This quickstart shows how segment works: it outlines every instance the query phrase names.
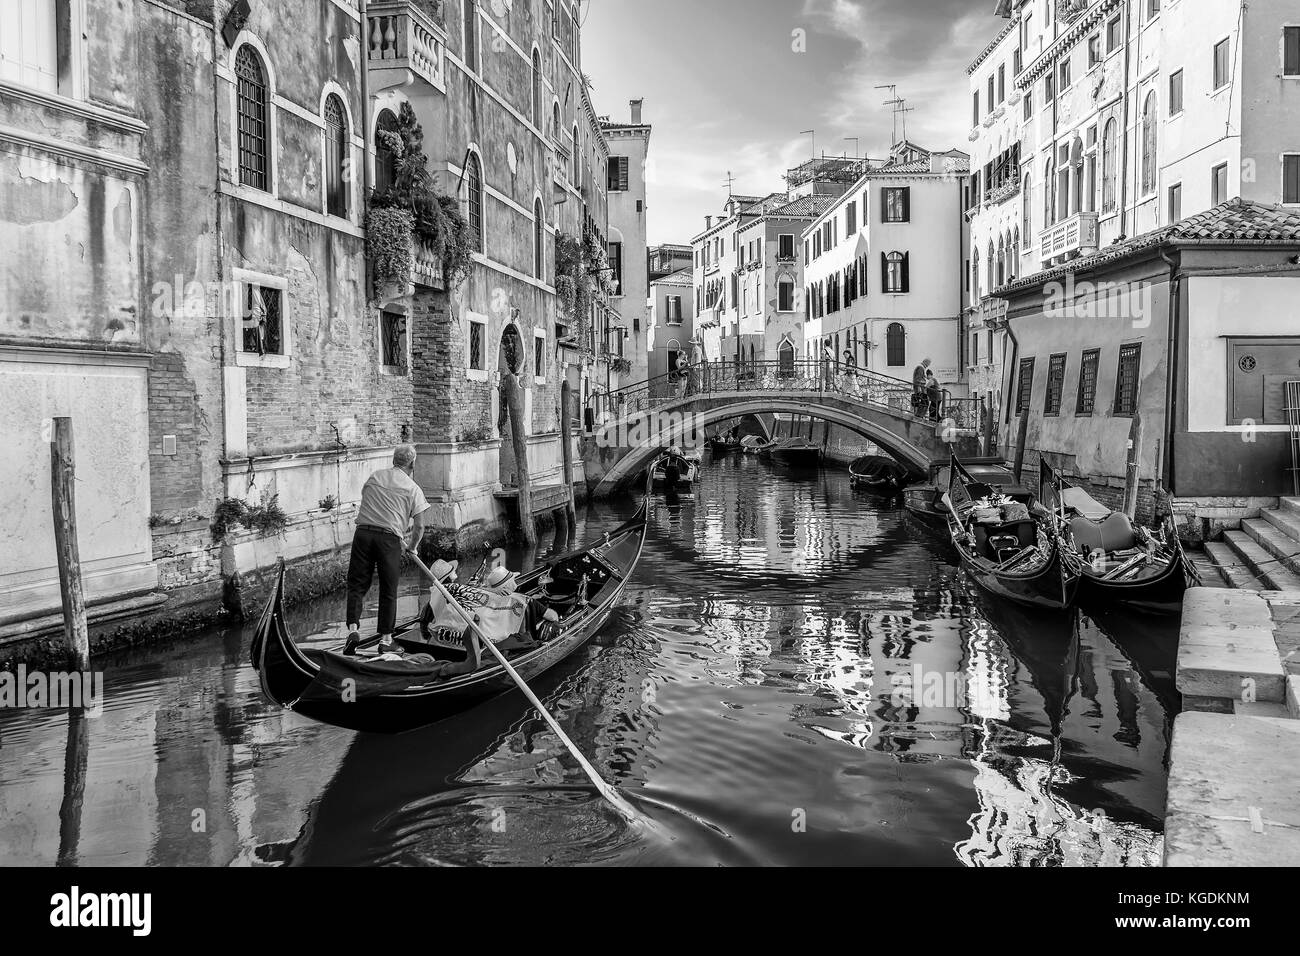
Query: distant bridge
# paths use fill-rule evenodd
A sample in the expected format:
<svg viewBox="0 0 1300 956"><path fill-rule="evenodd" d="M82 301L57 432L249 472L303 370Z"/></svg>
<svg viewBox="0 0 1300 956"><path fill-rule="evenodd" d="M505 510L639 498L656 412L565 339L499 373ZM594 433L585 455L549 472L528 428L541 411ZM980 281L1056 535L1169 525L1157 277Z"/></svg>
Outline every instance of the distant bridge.
<svg viewBox="0 0 1300 956"><path fill-rule="evenodd" d="M684 372L661 376L594 397L590 410L595 429L581 443L588 484L595 498L610 495L641 471L661 449L675 444L683 446L704 442L706 426L751 414L783 413L821 419L862 434L920 477L926 475L933 461L946 460L954 450L963 455L979 454L980 400L942 398L938 421L913 408L913 387L911 382L867 371L837 374L829 362L784 361L698 363Z"/></svg>

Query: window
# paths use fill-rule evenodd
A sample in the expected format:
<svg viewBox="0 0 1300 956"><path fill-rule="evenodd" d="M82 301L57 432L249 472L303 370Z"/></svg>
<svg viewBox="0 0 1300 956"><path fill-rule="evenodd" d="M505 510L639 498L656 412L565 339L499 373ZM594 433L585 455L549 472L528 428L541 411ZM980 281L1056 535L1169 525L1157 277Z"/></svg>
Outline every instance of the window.
<svg viewBox="0 0 1300 956"><path fill-rule="evenodd" d="M1157 107L1155 93L1149 93L1145 102L1142 120L1142 192L1145 196L1156 188L1156 121Z"/></svg>
<svg viewBox="0 0 1300 956"><path fill-rule="evenodd" d="M1179 69L1171 74L1169 78L1169 116L1180 114L1183 110L1183 81L1184 75L1183 70Z"/></svg>
<svg viewBox="0 0 1300 956"><path fill-rule="evenodd" d="M1023 105L1023 118L1026 120L1032 118L1033 110L1033 94L1032 87L1025 90Z"/></svg>
<svg viewBox="0 0 1300 956"><path fill-rule="evenodd" d="M48 0L34 2L6 3L4 12L0 16L0 79L49 92L60 92L59 75L59 31L55 3Z"/></svg>
<svg viewBox="0 0 1300 956"><path fill-rule="evenodd" d="M265 71L257 53L250 44L243 44L237 53L235 68L237 90L236 103L238 138L238 162L240 183L264 191L269 190L268 137L268 90Z"/></svg>
<svg viewBox="0 0 1300 956"><path fill-rule="evenodd" d="M671 295L666 297L666 322L669 324L680 325L682 321L682 299L680 295Z"/></svg>
<svg viewBox="0 0 1300 956"><path fill-rule="evenodd" d="M1168 222L1175 223L1182 219L1182 188L1181 184L1174 184L1169 187L1168 194Z"/></svg>
<svg viewBox="0 0 1300 956"><path fill-rule="evenodd" d="M483 187L482 170L478 155L471 152L468 161L466 178L467 188L467 219L471 232L470 242L473 248L480 252L484 251Z"/></svg>
<svg viewBox="0 0 1300 956"><path fill-rule="evenodd" d="M540 335L535 335L534 340L534 375L535 379L543 379L545 376L545 338Z"/></svg>
<svg viewBox="0 0 1300 956"><path fill-rule="evenodd" d="M1217 205L1225 201L1228 197L1228 165L1224 163L1213 168L1211 175L1212 180L1211 187L1211 205Z"/></svg>
<svg viewBox="0 0 1300 956"><path fill-rule="evenodd" d="M778 259L785 260L791 260L795 259L794 235L790 234L780 234L778 237Z"/></svg>
<svg viewBox="0 0 1300 956"><path fill-rule="evenodd" d="M622 283L623 247L623 242L609 242L607 252L609 265L611 270L611 279L614 289L614 295L625 295L625 290Z"/></svg>
<svg viewBox="0 0 1300 956"><path fill-rule="evenodd" d="M996 101L995 94L995 77L990 73L987 82L987 110L991 112L994 109Z"/></svg>
<svg viewBox="0 0 1300 956"><path fill-rule="evenodd" d="M1100 63L1103 57L1100 34L1095 34L1088 39L1087 50L1088 48L1088 64L1090 69Z"/></svg>
<svg viewBox="0 0 1300 956"><path fill-rule="evenodd" d="M1100 352L1099 348L1083 351L1081 363L1076 404L1076 415L1091 415L1094 409L1099 358Z"/></svg>
<svg viewBox="0 0 1300 956"><path fill-rule="evenodd" d="M1213 52L1213 90L1217 90L1227 85L1230 79L1229 55L1230 51L1230 39L1226 38L1214 45Z"/></svg>
<svg viewBox="0 0 1300 956"><path fill-rule="evenodd" d="M1120 346L1114 405L1114 415L1130 416L1136 413L1138 390L1141 343L1133 343Z"/></svg>
<svg viewBox="0 0 1300 956"><path fill-rule="evenodd" d="M1032 385L1035 359L1031 358L1021 358L1019 365L1016 410L1017 414L1024 412L1029 408L1032 389Z"/></svg>
<svg viewBox="0 0 1300 956"><path fill-rule="evenodd" d="M910 187L884 187L882 191L883 222L910 222Z"/></svg>
<svg viewBox="0 0 1300 956"><path fill-rule="evenodd" d="M477 72L478 68L477 55L477 0L463 0L462 12L463 16L463 40L464 52L463 59L467 67L472 71Z"/></svg>
<svg viewBox="0 0 1300 956"><path fill-rule="evenodd" d="M1043 79L1044 102L1043 104L1045 109L1053 102L1055 95L1054 74L1049 72Z"/></svg>
<svg viewBox="0 0 1300 956"><path fill-rule="evenodd" d="M1044 415L1053 416L1059 415L1061 407L1063 387L1066 364L1066 354L1055 354L1050 356L1045 395Z"/></svg>
<svg viewBox="0 0 1300 956"><path fill-rule="evenodd" d="M559 103L555 102L553 106L552 124L550 134L558 144L561 133L559 128L561 124L561 115Z"/></svg>
<svg viewBox="0 0 1300 956"><path fill-rule="evenodd" d="M611 191L626 191L628 187L629 158L624 156L611 156L608 161L607 174L607 188Z"/></svg>
<svg viewBox="0 0 1300 956"><path fill-rule="evenodd" d="M1145 4L1146 12L1146 16L1148 20L1156 16L1160 10L1160 0L1146 0Z"/></svg>
<svg viewBox="0 0 1300 956"><path fill-rule="evenodd" d="M1288 26L1283 28L1283 76L1300 76L1300 26Z"/></svg>
<svg viewBox="0 0 1300 956"><path fill-rule="evenodd" d="M1115 16L1107 23L1107 43L1106 48L1108 54L1113 52L1121 46L1122 42L1121 19L1119 16Z"/></svg>
<svg viewBox="0 0 1300 956"><path fill-rule="evenodd" d="M244 285L245 295L242 331L242 351L262 355L285 355L283 338L282 303L282 289L248 283Z"/></svg>
<svg viewBox="0 0 1300 956"><path fill-rule="evenodd" d="M347 123L342 103L338 96L332 94L326 98L324 114L326 127L325 136L326 212L331 215L343 217L348 216L348 183L347 174L349 150Z"/></svg>
<svg viewBox="0 0 1300 956"><path fill-rule="evenodd" d="M1287 400L1285 383L1295 381L1300 363L1300 337L1289 336L1268 338L1231 338L1227 340L1228 376L1226 424L1240 427L1248 422L1267 425L1283 425L1287 423Z"/></svg>
<svg viewBox="0 0 1300 956"><path fill-rule="evenodd" d="M1044 171L1044 193L1043 197L1044 225L1049 226L1055 222L1055 169L1053 161L1049 159Z"/></svg>
<svg viewBox="0 0 1300 956"><path fill-rule="evenodd" d="M575 188L581 188L582 183L581 168L581 146L578 126L575 124L572 129L573 151L573 165L572 170L573 184Z"/></svg>
<svg viewBox="0 0 1300 956"><path fill-rule="evenodd" d="M778 295L777 312L794 312L794 279L787 277L783 277L778 280Z"/></svg>
<svg viewBox="0 0 1300 956"><path fill-rule="evenodd" d="M887 293L907 293L909 289L909 265L908 260L909 254L895 251L888 253L882 253L882 290Z"/></svg>
<svg viewBox="0 0 1300 956"><path fill-rule="evenodd" d="M1288 204L1300 204L1300 155L1294 154L1283 155L1283 173L1282 202Z"/></svg>
<svg viewBox="0 0 1300 956"><path fill-rule="evenodd" d="M398 137L398 124L395 116L390 110L382 110L376 119L375 144L375 192L380 193L386 192L393 185L396 174L396 154L393 149Z"/></svg>
<svg viewBox="0 0 1300 956"><path fill-rule="evenodd" d="M904 328L901 323L893 322L886 329L886 357L887 365L891 367L905 366L906 362L905 347L905 335Z"/></svg>
<svg viewBox="0 0 1300 956"><path fill-rule="evenodd" d="M545 218L542 204L540 200L535 200L534 207L534 227L533 231L534 251L534 276L539 279L545 280L544 254L545 246Z"/></svg>
<svg viewBox="0 0 1300 956"><path fill-rule="evenodd" d="M805 239L803 243L803 248L804 252L803 259L804 265L807 266L810 260L810 241Z"/></svg>
<svg viewBox="0 0 1300 956"><path fill-rule="evenodd" d="M469 349L468 360L470 369L481 371L485 369L485 362L484 345L486 328L485 323L471 319L469 323Z"/></svg>
<svg viewBox="0 0 1300 956"><path fill-rule="evenodd" d="M1102 144L1102 162L1103 176L1102 185L1103 199L1102 208L1103 212L1109 212L1115 209L1116 205L1116 121L1112 118L1105 125Z"/></svg>
<svg viewBox="0 0 1300 956"><path fill-rule="evenodd" d="M542 127L542 102L543 88L541 59L538 50L534 49L532 55L532 111L533 125L540 131Z"/></svg>
<svg viewBox="0 0 1300 956"><path fill-rule="evenodd" d="M972 96L972 121L974 126L978 126L980 122L979 91L975 90Z"/></svg>
<svg viewBox="0 0 1300 956"><path fill-rule="evenodd" d="M1071 62L1067 59L1059 64L1058 73L1059 80L1058 85L1058 92L1063 92L1069 88L1071 84Z"/></svg>
<svg viewBox="0 0 1300 956"><path fill-rule="evenodd" d="M1006 69L1005 64L1000 64L997 71L997 87L998 95L997 100L999 104L1003 103L1006 97L1005 86L1005 79Z"/></svg>
<svg viewBox="0 0 1300 956"><path fill-rule="evenodd" d="M978 332L973 332L971 336L969 363L972 367L979 364L979 337Z"/></svg>
<svg viewBox="0 0 1300 956"><path fill-rule="evenodd" d="M850 200L846 207L845 214L845 224L846 236L851 234L857 231L856 213L857 209L855 200Z"/></svg>
<svg viewBox="0 0 1300 956"><path fill-rule="evenodd" d="M406 316L397 312L384 311L380 313L381 325L382 363L384 367L402 374L407 373Z"/></svg>

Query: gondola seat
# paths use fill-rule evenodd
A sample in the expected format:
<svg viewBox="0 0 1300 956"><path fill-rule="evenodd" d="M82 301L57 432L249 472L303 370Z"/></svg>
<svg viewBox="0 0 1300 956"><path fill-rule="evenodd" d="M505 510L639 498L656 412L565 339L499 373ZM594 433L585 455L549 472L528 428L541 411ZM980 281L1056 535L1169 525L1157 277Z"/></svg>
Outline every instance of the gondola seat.
<svg viewBox="0 0 1300 956"><path fill-rule="evenodd" d="M1037 543L1037 531L1035 522L1031 519L992 525L977 524L974 528L977 552L984 557L999 563L1024 548Z"/></svg>
<svg viewBox="0 0 1300 956"><path fill-rule="evenodd" d="M1100 550L1108 553L1130 549L1136 546L1135 532L1128 517L1123 512L1113 512L1098 522L1083 516L1078 516L1069 520L1069 530L1079 550L1085 554Z"/></svg>

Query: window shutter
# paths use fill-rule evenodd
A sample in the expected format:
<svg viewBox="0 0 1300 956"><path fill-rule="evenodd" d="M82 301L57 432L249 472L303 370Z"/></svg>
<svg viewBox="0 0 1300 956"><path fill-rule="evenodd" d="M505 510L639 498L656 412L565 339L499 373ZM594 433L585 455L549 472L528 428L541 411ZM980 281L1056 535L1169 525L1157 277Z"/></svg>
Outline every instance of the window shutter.
<svg viewBox="0 0 1300 956"><path fill-rule="evenodd" d="M905 293L910 292L910 252L904 252L902 261L901 276L901 291Z"/></svg>
<svg viewBox="0 0 1300 956"><path fill-rule="evenodd" d="M626 157L621 157L619 161L619 189L625 191L628 189L629 169L629 159Z"/></svg>
<svg viewBox="0 0 1300 956"><path fill-rule="evenodd" d="M888 291L888 261L886 253L881 252L881 285L882 291Z"/></svg>
<svg viewBox="0 0 1300 956"><path fill-rule="evenodd" d="M903 187L902 192L902 217L904 222L910 222L910 187Z"/></svg>

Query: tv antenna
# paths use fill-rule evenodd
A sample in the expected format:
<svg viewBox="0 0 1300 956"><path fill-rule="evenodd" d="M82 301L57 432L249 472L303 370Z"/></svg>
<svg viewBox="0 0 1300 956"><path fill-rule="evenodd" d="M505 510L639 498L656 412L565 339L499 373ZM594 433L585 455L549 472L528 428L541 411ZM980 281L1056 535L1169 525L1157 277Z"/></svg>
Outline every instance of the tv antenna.
<svg viewBox="0 0 1300 956"><path fill-rule="evenodd" d="M892 144L899 143L899 119L902 118L902 138L906 140L906 113L915 109L905 106L905 99L898 97L896 91L896 84L885 84L874 87L878 89L887 89L890 93L890 99L886 100L883 104L891 107L892 123Z"/></svg>
<svg viewBox="0 0 1300 956"><path fill-rule="evenodd" d="M726 181L724 184L727 188L729 198L732 194L732 189L734 181L734 177L729 169L726 174Z"/></svg>

